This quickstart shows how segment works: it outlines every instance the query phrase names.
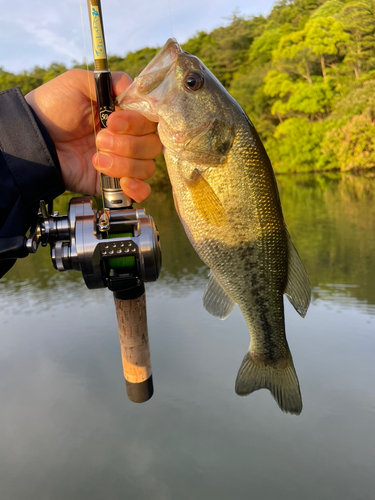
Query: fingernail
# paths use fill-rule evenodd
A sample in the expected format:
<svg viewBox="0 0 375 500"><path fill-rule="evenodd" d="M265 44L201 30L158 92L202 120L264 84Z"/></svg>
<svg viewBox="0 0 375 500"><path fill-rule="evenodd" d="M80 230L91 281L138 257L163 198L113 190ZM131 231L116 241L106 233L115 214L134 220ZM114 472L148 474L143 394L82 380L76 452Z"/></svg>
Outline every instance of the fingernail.
<svg viewBox="0 0 375 500"><path fill-rule="evenodd" d="M112 149L114 142L114 140L113 135L107 132L102 132L98 134L96 142L97 142L97 147L100 149Z"/></svg>
<svg viewBox="0 0 375 500"><path fill-rule="evenodd" d="M125 187L131 190L133 190L137 189L138 185L138 181L132 178L128 178L124 177L123 179L122 177L122 185L123 183Z"/></svg>
<svg viewBox="0 0 375 500"><path fill-rule="evenodd" d="M108 155L104 153L97 153L95 160L95 166L102 170L103 169L107 169L111 167L113 162L111 157Z"/></svg>

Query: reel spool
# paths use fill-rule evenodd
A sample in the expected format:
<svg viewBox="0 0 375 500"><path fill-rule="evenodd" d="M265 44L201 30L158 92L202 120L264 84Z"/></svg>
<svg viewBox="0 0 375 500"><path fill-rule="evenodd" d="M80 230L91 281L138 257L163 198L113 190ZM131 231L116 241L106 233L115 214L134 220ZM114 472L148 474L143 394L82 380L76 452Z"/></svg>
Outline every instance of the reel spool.
<svg viewBox="0 0 375 500"><path fill-rule="evenodd" d="M116 210L107 209L100 211L95 209L94 199L90 197L72 198L69 205L68 215L64 217L50 216L42 222L45 227L51 227L53 232L57 235L58 227L64 227L64 232L59 231L59 239L51 242L51 259L56 270L63 271L72 269L82 272L83 279L89 289L108 287L113 292L128 289L138 285L138 281L147 282L156 281L160 275L161 263L161 252L158 232L152 217L146 214L143 208Z"/></svg>

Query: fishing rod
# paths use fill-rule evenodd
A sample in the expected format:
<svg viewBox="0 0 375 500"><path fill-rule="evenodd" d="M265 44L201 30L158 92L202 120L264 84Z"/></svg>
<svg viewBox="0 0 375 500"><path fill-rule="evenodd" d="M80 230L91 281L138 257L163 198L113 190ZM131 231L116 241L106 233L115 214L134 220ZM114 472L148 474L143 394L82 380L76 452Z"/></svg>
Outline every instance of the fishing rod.
<svg viewBox="0 0 375 500"><path fill-rule="evenodd" d="M108 65L102 18L101 4L100 0L87 0L89 15L94 61L94 72L100 127L102 129L107 127L107 120L110 114L115 111L114 99L112 93L112 80L110 71ZM100 181L104 207L113 209L128 208L132 206L132 201L122 190L120 186L120 179L110 177L100 173Z"/></svg>
<svg viewBox="0 0 375 500"><path fill-rule="evenodd" d="M31 229L28 237L4 238L0 240L0 260L25 257L37 251L39 245L45 246L50 245L52 264L57 271L75 270L81 272L86 285L90 289L107 288L113 292L120 340L122 363L128 397L131 401L139 403L147 401L153 394L153 384L148 335L145 289L144 283L158 280L161 268L161 251L158 232L152 217L146 214L144 208L133 208L131 199L124 194L120 186L119 180L100 174L103 208L98 207L95 197L71 198L67 216L60 216L57 211L50 216L43 200L40 201L40 210L36 224ZM100 0L87 0L91 29L95 67L94 73L100 128L106 128L108 116L115 111L111 74L109 70L106 52Z"/></svg>
<svg viewBox="0 0 375 500"><path fill-rule="evenodd" d="M119 331L124 375L126 382L128 396L131 400L139 402L150 398L153 393L153 385L148 337L145 290L143 280L139 281L122 290L114 290L114 298ZM87 0L94 60L94 72L98 112L101 129L106 128L108 116L115 111L114 98L112 94L112 79L108 64L101 6L101 0ZM110 240L121 235L116 225L111 230L111 223L124 207L130 213L132 209L132 200L124 194L120 186L120 179L100 174L100 181L102 192L103 210L100 216L100 223L99 230ZM112 269L119 269L134 266L134 256L123 256L109 261ZM114 252L120 252L116 244ZM123 233L123 236L130 236L130 233ZM135 249L127 247L131 252Z"/></svg>

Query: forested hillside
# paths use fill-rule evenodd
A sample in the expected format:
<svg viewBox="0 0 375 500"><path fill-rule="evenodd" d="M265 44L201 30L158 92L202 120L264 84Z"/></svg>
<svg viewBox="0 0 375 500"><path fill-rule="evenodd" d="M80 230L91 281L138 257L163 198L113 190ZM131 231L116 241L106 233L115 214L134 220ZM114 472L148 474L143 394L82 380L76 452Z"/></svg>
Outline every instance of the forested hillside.
<svg viewBox="0 0 375 500"><path fill-rule="evenodd" d="M184 49L198 56L220 80L248 114L260 134L277 172L302 172L338 169L343 171L375 168L375 0L282 0L277 2L268 16L251 17L247 18L234 14L229 25L218 28L209 33L199 32L183 45ZM36 67L32 70L18 75L0 71L0 90L19 84L24 94L68 69L63 65L55 63L46 69ZM125 57L111 56L109 60L111 70L125 71L133 77L137 75L156 53L159 48L145 48L134 53L128 53Z"/></svg>

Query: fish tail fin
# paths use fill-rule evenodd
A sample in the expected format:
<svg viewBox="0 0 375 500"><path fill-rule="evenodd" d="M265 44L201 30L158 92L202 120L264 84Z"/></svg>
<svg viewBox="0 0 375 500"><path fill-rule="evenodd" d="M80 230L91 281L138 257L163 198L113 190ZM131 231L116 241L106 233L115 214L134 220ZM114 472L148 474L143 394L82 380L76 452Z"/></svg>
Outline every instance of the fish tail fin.
<svg viewBox="0 0 375 500"><path fill-rule="evenodd" d="M255 363L250 351L246 355L239 370L236 381L235 390L238 395L245 396L264 387L269 390L282 411L299 416L302 410L302 401L298 379L291 356L278 366L274 365L260 364Z"/></svg>

